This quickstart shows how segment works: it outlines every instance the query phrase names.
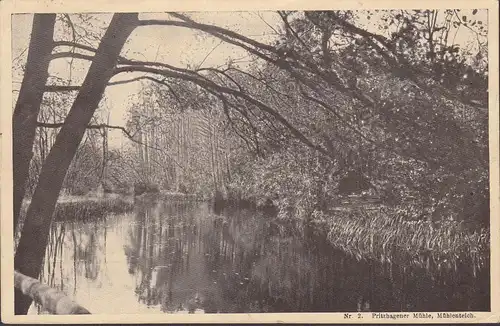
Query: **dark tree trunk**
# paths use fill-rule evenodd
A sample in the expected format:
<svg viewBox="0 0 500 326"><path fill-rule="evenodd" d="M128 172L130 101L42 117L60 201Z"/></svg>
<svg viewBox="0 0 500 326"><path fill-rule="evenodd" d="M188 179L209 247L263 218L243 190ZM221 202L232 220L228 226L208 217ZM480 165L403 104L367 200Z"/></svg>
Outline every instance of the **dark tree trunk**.
<svg viewBox="0 0 500 326"><path fill-rule="evenodd" d="M86 128L99 104L109 79L113 76L117 59L123 46L133 29L137 26L138 18L136 13L124 13L114 15L108 28L100 43L86 77L74 102L63 126L57 136L54 144L43 165L39 180L29 207L14 261L15 269L28 276L38 279L46 248L53 213L66 173L84 135ZM31 299L16 292L15 301L15 314L26 314L31 304Z"/></svg>
<svg viewBox="0 0 500 326"><path fill-rule="evenodd" d="M26 181L28 177L30 162L33 155L32 149L35 136L37 119L41 104L48 75L48 68L50 61L50 56L52 49L54 27L56 14L35 14L34 17L30 43L28 53L26 68L19 95L14 111L12 128L13 134L13 186L14 190L13 197L13 201L14 233L18 224L21 206L25 191Z"/></svg>

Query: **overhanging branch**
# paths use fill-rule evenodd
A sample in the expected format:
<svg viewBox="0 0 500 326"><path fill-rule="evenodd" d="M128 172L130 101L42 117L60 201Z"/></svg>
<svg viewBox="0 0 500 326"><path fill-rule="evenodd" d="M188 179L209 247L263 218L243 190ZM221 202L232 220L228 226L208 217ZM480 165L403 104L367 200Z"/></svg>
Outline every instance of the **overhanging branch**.
<svg viewBox="0 0 500 326"><path fill-rule="evenodd" d="M121 126L117 126L106 124L91 124L86 126L87 129L101 129L105 128L114 129L118 129L122 131L128 138L135 141L133 138L134 136L125 128ZM37 127L54 128L59 128L63 126L65 122L57 123L53 123L37 122Z"/></svg>
<svg viewBox="0 0 500 326"><path fill-rule="evenodd" d="M184 167L172 157L162 149L154 146L151 146L135 139L134 137L125 127L106 124L90 124L92 125L87 125L86 129L102 129L104 128L121 130L127 137L127 138L133 142L151 149L159 151L164 154L172 160L175 164L184 169ZM64 124L63 122L59 123L53 123L37 122L37 127L54 128L61 128Z"/></svg>
<svg viewBox="0 0 500 326"><path fill-rule="evenodd" d="M137 81L144 80L148 80L152 81L156 83L162 84L166 86L169 86L166 82L165 80L161 80L150 76L139 76L141 77L137 77L125 80L117 81L108 83L108 86L112 86L125 84ZM69 86L61 85L47 85L45 89L46 92L53 92L72 91L76 91L80 90L81 86L79 85L67 85Z"/></svg>
<svg viewBox="0 0 500 326"><path fill-rule="evenodd" d="M123 67L119 67L115 69L115 74L130 72L143 72L156 74L174 78L182 79L193 83L203 88L213 90L225 94L240 98L252 104L273 117L285 127L300 141L309 147L327 156L331 157L331 154L319 145L315 144L296 128L284 117L279 113L264 103L243 92L216 84L216 83L196 74L190 74L180 73L176 71L162 70L151 67L135 66L127 66Z"/></svg>

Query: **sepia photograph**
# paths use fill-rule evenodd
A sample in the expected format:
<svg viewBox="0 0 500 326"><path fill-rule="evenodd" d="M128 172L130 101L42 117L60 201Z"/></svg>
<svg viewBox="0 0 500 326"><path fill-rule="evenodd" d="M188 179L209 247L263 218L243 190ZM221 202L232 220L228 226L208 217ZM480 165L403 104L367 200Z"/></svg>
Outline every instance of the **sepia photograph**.
<svg viewBox="0 0 500 326"><path fill-rule="evenodd" d="M201 314L271 316L276 313L335 313L337 319L349 322L470 321L493 311L491 214L493 205L492 187L498 190L498 180L492 178L492 138L498 138L498 88L491 102L491 73L498 77L497 43L491 45L492 18L498 28L498 13L494 6L455 8L449 1L447 8L345 8L256 10L221 10L199 6L194 10L95 11L59 9L10 13L8 57L2 56L2 77L8 74L8 103L2 102L2 163L2 232L3 256L11 255L8 284L2 270L2 306L8 302L14 316L81 315L164 316Z"/></svg>

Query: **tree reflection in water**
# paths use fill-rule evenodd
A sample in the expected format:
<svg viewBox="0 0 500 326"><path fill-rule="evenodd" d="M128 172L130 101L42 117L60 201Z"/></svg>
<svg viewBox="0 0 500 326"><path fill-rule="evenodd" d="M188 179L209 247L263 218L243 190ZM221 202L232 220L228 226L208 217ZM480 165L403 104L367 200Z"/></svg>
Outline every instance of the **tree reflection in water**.
<svg viewBox="0 0 500 326"><path fill-rule="evenodd" d="M405 268L357 260L332 248L322 236L315 233L310 229L291 226L283 227L257 213L249 211L235 211L216 216L204 205L182 202L164 202L156 204L144 203L138 206L135 225L130 233L130 246L125 248L129 258L129 271L138 271L141 276L141 281L136 290L140 301L153 306L160 305L162 310L168 312L257 312L328 311L389 311L469 310L479 309L489 304L479 290L475 278L467 276L459 279L451 274L438 276L429 274L425 269Z"/></svg>
<svg viewBox="0 0 500 326"><path fill-rule="evenodd" d="M101 261L105 256L104 248L107 230L103 225L103 221L91 220L88 222L53 222L51 226L51 231L43 265L40 277L41 282L65 292L68 294L76 294L78 286L78 277L82 276L89 280L94 281L98 279L103 267ZM40 307L34 303L39 313L41 313Z"/></svg>
<svg viewBox="0 0 500 326"><path fill-rule="evenodd" d="M206 203L175 201L155 201L141 200L136 202L135 213L110 216L105 220L81 222L58 222L53 224L41 281L74 294L87 291L86 287L91 281L96 295L110 293L117 296L128 295L130 286L130 299L140 306L169 313L205 313L296 312L390 311L464 311L489 309L489 287L487 270L477 273L476 277L457 266L458 274L454 269L437 271L430 268L414 268L357 260L347 253L332 248L323 234L316 229L290 222L286 224L249 210L226 210L216 215ZM107 307L98 306L96 313L107 313ZM123 262L116 263L115 255L123 257ZM108 270L109 264L114 264L110 276ZM127 275L134 284L128 284Z"/></svg>

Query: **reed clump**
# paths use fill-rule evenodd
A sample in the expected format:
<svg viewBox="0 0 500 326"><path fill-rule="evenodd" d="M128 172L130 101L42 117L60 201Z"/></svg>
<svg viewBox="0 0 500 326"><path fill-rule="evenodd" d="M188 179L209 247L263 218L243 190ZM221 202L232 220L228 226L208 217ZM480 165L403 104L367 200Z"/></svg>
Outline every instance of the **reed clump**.
<svg viewBox="0 0 500 326"><path fill-rule="evenodd" d="M54 218L56 221L71 220L76 220L80 221L100 219L105 218L109 213L119 214L131 211L134 206L132 202L124 198L118 197L112 198L93 198L71 201L62 201L57 203L54 213Z"/></svg>
<svg viewBox="0 0 500 326"><path fill-rule="evenodd" d="M134 203L125 197L118 196L108 197L96 197L74 196L64 196L58 199L54 213L54 220L59 221L91 221L105 218L109 213L118 214L124 213L134 210ZM20 214L20 218L16 230L14 238L14 245L16 248L20 237L20 233L23 227L29 205L31 200L26 198L23 202Z"/></svg>
<svg viewBox="0 0 500 326"><path fill-rule="evenodd" d="M335 212L335 215L322 216L323 224L327 226L328 232L327 238L332 245L359 259L370 259L388 263L418 266L428 269L457 269L457 266L470 266L472 274L485 267L489 260L489 233L487 229L471 231L460 221L444 220L437 223L423 220L408 220L401 216L385 211L359 209L359 210Z"/></svg>

